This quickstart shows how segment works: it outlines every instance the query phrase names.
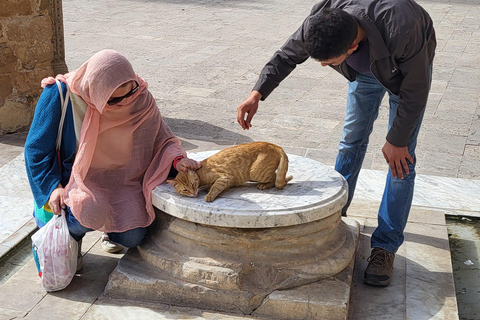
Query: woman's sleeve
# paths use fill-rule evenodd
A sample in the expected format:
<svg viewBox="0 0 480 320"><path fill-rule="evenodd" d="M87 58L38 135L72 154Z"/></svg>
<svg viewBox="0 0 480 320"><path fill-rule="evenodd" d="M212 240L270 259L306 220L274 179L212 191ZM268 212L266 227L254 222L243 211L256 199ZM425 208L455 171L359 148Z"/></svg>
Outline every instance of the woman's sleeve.
<svg viewBox="0 0 480 320"><path fill-rule="evenodd" d="M33 120L26 140L24 153L25 157L26 170L30 185L35 201L38 206L43 206L48 200L52 192L59 184L62 176L57 156L56 147L56 140L61 114L61 106L60 97L57 85L53 84L46 87L40 97L36 107Z"/></svg>

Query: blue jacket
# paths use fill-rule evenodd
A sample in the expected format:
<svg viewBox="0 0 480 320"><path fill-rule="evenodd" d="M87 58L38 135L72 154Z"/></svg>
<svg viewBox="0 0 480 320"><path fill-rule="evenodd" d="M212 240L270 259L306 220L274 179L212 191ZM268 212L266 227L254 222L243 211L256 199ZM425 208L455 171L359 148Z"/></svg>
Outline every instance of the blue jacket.
<svg viewBox="0 0 480 320"><path fill-rule="evenodd" d="M63 126L60 154L61 167L60 169L59 161L56 150L56 139L61 116L61 102L58 88L56 84L46 86L40 97L36 107L33 120L27 138L24 151L25 157L26 170L36 205L40 207L47 203L52 192L60 183L64 186L68 183L71 173L73 163L76 153L76 142L71 101L68 105ZM65 95L67 91L67 86L62 83L63 94Z"/></svg>

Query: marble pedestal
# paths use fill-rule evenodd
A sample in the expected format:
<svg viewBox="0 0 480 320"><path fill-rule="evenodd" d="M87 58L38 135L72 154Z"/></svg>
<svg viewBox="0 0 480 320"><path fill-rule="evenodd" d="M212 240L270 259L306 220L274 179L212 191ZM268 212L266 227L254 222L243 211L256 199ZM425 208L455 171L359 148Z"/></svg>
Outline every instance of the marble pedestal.
<svg viewBox="0 0 480 320"><path fill-rule="evenodd" d="M278 319L346 319L347 314L354 255L358 239L359 227L355 220L341 219L341 209L347 200L347 185L345 180L335 171L313 160L289 154L289 173L295 178L283 189L258 190L253 183L225 191L212 204L202 200L207 191L201 191L196 199L178 195L170 185L164 183L153 191L153 203L157 209L157 218L151 229L150 238L136 249L130 249L112 274L106 287L105 294L109 297L155 302ZM214 153L214 151L188 155L193 158L202 159Z"/></svg>

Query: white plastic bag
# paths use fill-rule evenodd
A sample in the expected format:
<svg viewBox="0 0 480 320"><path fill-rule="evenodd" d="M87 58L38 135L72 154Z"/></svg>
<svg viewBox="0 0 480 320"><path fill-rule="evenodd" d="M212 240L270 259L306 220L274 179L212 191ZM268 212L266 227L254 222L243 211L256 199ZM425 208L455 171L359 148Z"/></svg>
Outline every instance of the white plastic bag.
<svg viewBox="0 0 480 320"><path fill-rule="evenodd" d="M32 237L32 247L39 271L39 275L42 279L42 284L47 292L62 290L69 285L76 272L78 249L78 243L70 236L64 211L62 210L62 215L56 215L43 227L36 232Z"/></svg>

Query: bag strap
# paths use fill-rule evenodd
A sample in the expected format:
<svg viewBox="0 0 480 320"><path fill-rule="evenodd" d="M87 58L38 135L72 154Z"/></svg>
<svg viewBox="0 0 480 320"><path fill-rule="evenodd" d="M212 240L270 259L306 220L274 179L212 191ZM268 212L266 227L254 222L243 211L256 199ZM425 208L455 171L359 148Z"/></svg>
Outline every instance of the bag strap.
<svg viewBox="0 0 480 320"><path fill-rule="evenodd" d="M58 130L56 144L56 150L60 150L61 142L63 127L64 122L67 108L70 98L70 91L67 85L67 92L64 99L62 87L60 80L55 79L60 94L61 104L61 116L59 125Z"/></svg>

